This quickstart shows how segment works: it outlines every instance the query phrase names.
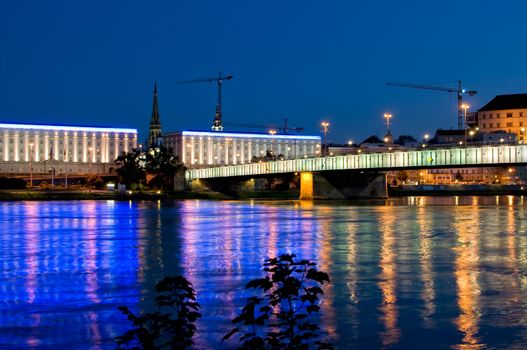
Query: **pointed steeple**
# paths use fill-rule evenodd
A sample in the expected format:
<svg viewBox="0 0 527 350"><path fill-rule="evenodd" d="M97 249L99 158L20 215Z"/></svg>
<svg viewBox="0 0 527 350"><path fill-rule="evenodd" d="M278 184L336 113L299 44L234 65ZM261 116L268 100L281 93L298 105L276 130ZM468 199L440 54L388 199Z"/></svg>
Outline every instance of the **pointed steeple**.
<svg viewBox="0 0 527 350"><path fill-rule="evenodd" d="M161 125L159 113L158 102L157 83L156 81L154 85L153 98L153 104L150 125L148 143L149 143L148 147L153 147L158 146L159 140L161 136Z"/></svg>

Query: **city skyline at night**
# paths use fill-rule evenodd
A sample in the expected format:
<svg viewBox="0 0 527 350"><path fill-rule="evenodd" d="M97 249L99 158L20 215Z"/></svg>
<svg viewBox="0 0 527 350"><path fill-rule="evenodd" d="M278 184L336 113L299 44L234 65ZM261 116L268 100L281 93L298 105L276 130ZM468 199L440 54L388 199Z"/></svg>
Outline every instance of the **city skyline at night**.
<svg viewBox="0 0 527 350"><path fill-rule="evenodd" d="M0 118L3 122L87 125L120 125L138 129L140 140L146 139L151 106L151 91L156 81L159 89L159 112L164 131L190 130L210 130L216 103L216 84L177 85L177 81L214 76L221 72L235 76L223 88L223 119L226 131L246 131L234 125L245 123L280 125L285 117L291 125L305 128L304 135L322 134L320 122L329 121L328 142L360 141L373 134L382 135L385 131L383 113L391 113L393 135L431 133L436 129L456 128L456 94L385 86L387 80L455 87L458 80L479 94L465 98L473 112L498 95L524 92L525 72L522 59L526 49L520 44L525 36L522 17L527 5L520 1L510 1L506 7L491 1L445 2L434 4L415 1L356 4L340 1L331 3L299 2L254 4L234 2L172 3L143 4L138 1L82 4L60 1L49 3L30 1L0 3L1 53Z"/></svg>

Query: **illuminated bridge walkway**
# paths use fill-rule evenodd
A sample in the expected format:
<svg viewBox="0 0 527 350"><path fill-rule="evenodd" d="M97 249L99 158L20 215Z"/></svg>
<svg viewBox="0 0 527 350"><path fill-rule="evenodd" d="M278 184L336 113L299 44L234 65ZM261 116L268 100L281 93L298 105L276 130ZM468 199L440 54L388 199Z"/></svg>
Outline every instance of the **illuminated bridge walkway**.
<svg viewBox="0 0 527 350"><path fill-rule="evenodd" d="M344 171L352 171L356 175L357 171L372 172L379 174L384 171L395 170L413 169L477 167L517 165L527 164L527 145L516 145L483 146L473 147L447 148L402 151L394 151L379 153L369 153L276 161L235 165L187 170L185 175L188 183L197 180L242 177L256 177L266 175L293 173L311 173L320 174L326 177L331 173L338 173ZM304 176L301 176L301 186L304 186ZM341 177L346 174L342 172Z"/></svg>

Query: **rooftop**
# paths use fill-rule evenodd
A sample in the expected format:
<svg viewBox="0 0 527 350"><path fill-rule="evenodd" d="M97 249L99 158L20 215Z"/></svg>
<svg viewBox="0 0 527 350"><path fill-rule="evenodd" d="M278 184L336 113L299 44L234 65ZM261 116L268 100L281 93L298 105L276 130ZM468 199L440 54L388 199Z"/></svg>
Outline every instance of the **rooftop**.
<svg viewBox="0 0 527 350"><path fill-rule="evenodd" d="M67 131L75 131L98 132L116 132L133 133L137 133L137 129L125 128L104 127L98 126L86 126L64 125L58 125L42 124L34 123L36 124L14 123L6 123L0 122L0 128L16 129L37 130L44 130Z"/></svg>
<svg viewBox="0 0 527 350"><path fill-rule="evenodd" d="M167 132L163 134L166 136L181 134L185 136L200 136L223 137L228 137L239 138L243 137L260 138L276 139L307 140L312 140L321 141L321 136L298 135L286 134L279 134L259 133L237 132L230 132L210 131L188 130L184 130L186 131Z"/></svg>
<svg viewBox="0 0 527 350"><path fill-rule="evenodd" d="M527 109L527 94L513 94L509 95L499 95L495 97L488 103L484 106L478 110L478 112L487 111L501 110L514 109Z"/></svg>

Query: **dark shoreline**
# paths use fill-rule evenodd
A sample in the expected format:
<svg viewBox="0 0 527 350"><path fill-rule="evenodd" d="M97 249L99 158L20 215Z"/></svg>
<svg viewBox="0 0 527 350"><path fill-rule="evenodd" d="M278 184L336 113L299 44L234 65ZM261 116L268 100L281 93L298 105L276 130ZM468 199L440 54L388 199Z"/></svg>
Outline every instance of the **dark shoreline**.
<svg viewBox="0 0 527 350"><path fill-rule="evenodd" d="M92 191L40 190L0 190L0 201L25 201L72 200L115 200L119 201L140 200L166 200L189 199L223 200L270 199L297 200L299 195L298 191L264 191L249 193L241 197L232 197L215 192L194 192L188 191L159 193L152 191L147 192L123 193L104 191ZM527 195L527 186L515 185L459 185L443 186L420 185L418 186L388 187L389 197L428 196L476 196L509 195L519 196Z"/></svg>
<svg viewBox="0 0 527 350"><path fill-rule="evenodd" d="M527 186L519 185L416 185L414 186L388 187L388 193L390 197L423 196L460 196L464 195L471 196L508 195L513 195L518 196L523 195L527 195Z"/></svg>
<svg viewBox="0 0 527 350"><path fill-rule="evenodd" d="M0 190L0 201L40 201L63 200L115 200L119 201L140 200L144 201L165 200L190 199L223 200L250 199L298 199L298 193L282 192L256 192L249 196L245 196L238 198L231 197L215 192L194 192L188 191L160 193L152 192L138 192L130 194L126 193L122 194L117 192L99 191L76 191L54 190Z"/></svg>

